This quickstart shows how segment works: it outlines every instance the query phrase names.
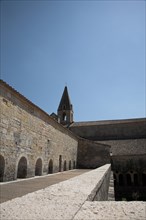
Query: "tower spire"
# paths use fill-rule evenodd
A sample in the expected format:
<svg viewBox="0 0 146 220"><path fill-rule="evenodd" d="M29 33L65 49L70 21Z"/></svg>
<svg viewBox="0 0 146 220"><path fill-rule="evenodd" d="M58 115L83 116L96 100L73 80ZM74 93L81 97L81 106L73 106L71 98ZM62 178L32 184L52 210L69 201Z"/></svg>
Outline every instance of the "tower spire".
<svg viewBox="0 0 146 220"><path fill-rule="evenodd" d="M67 86L65 86L62 97L61 96L61 100L59 104L57 112L58 112L58 116L60 119L60 123L64 125L67 125L73 122L73 106L72 106L68 92Z"/></svg>

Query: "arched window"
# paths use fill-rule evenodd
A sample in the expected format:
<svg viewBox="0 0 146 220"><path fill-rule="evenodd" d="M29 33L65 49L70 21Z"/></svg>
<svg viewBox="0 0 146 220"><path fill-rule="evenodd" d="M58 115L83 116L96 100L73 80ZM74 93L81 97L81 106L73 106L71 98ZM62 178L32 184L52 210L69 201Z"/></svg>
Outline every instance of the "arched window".
<svg viewBox="0 0 146 220"><path fill-rule="evenodd" d="M25 157L21 157L20 161L19 159L17 174L17 178L26 178L27 174L27 159Z"/></svg>
<svg viewBox="0 0 146 220"><path fill-rule="evenodd" d="M131 186L132 185L131 176L129 173L127 175L126 173L127 186Z"/></svg>
<svg viewBox="0 0 146 220"><path fill-rule="evenodd" d="M63 121L66 121L67 119L66 113L63 113Z"/></svg>
<svg viewBox="0 0 146 220"><path fill-rule="evenodd" d="M145 186L146 186L146 173L142 173L142 185Z"/></svg>
<svg viewBox="0 0 146 220"><path fill-rule="evenodd" d="M63 105L63 110L66 110L66 105Z"/></svg>
<svg viewBox="0 0 146 220"><path fill-rule="evenodd" d="M134 186L138 186L139 184L138 178L138 174L136 173L134 173Z"/></svg>
<svg viewBox="0 0 146 220"><path fill-rule="evenodd" d="M71 170L71 159L69 162L69 170Z"/></svg>
<svg viewBox="0 0 146 220"><path fill-rule="evenodd" d="M123 174L119 174L119 186L123 186L124 185L124 181Z"/></svg>
<svg viewBox="0 0 146 220"><path fill-rule="evenodd" d="M54 173L53 172L53 161L54 160L50 159L48 167L48 174Z"/></svg>
<svg viewBox="0 0 146 220"><path fill-rule="evenodd" d="M1 154L0 156L0 182L3 182L4 173L5 165L5 161L3 156Z"/></svg>
<svg viewBox="0 0 146 220"><path fill-rule="evenodd" d="M64 162L64 171L66 171L67 170L66 165L66 159Z"/></svg>
<svg viewBox="0 0 146 220"><path fill-rule="evenodd" d="M42 174L42 161L40 157L39 159L37 159L35 167L35 175L37 176L41 176Z"/></svg>

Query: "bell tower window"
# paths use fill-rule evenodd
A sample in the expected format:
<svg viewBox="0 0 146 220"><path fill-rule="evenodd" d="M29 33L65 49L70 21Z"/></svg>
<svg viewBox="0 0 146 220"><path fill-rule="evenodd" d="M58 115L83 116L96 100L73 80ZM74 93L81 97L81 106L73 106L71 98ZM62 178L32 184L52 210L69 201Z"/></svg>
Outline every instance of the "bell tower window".
<svg viewBox="0 0 146 220"><path fill-rule="evenodd" d="M66 121L67 119L66 113L63 113L63 121Z"/></svg>

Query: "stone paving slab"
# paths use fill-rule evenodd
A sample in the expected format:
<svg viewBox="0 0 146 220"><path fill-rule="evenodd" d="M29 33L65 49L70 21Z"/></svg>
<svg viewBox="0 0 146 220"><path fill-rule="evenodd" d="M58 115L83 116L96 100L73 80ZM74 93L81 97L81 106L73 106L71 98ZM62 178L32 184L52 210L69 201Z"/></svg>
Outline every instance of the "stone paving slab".
<svg viewBox="0 0 146 220"><path fill-rule="evenodd" d="M58 173L54 174L49 174L49 175L31 178L21 180L13 181L5 183L1 183L0 186L0 203L6 202L7 201L24 195L38 190L43 189L51 185L56 184L60 182L74 177L90 171L92 170L88 169L78 169L76 170L72 170Z"/></svg>

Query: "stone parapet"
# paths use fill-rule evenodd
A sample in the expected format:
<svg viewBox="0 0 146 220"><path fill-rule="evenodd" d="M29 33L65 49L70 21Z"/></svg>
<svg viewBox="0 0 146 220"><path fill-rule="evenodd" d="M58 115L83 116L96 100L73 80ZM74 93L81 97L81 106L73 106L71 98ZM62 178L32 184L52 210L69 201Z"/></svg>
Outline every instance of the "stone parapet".
<svg viewBox="0 0 146 220"><path fill-rule="evenodd" d="M26 195L22 197L17 198L7 202L2 203L0 207L1 211L1 220L17 219L22 220L20 219L26 220L30 219L32 220L43 219L58 220L73 219L76 214L87 200L92 200L96 197L97 191L98 193L102 190L108 194L109 180L107 177L110 172L110 165L108 164L79 176L71 179L35 192ZM105 195L101 194L98 200L105 200ZM106 184L102 184L105 180Z"/></svg>

